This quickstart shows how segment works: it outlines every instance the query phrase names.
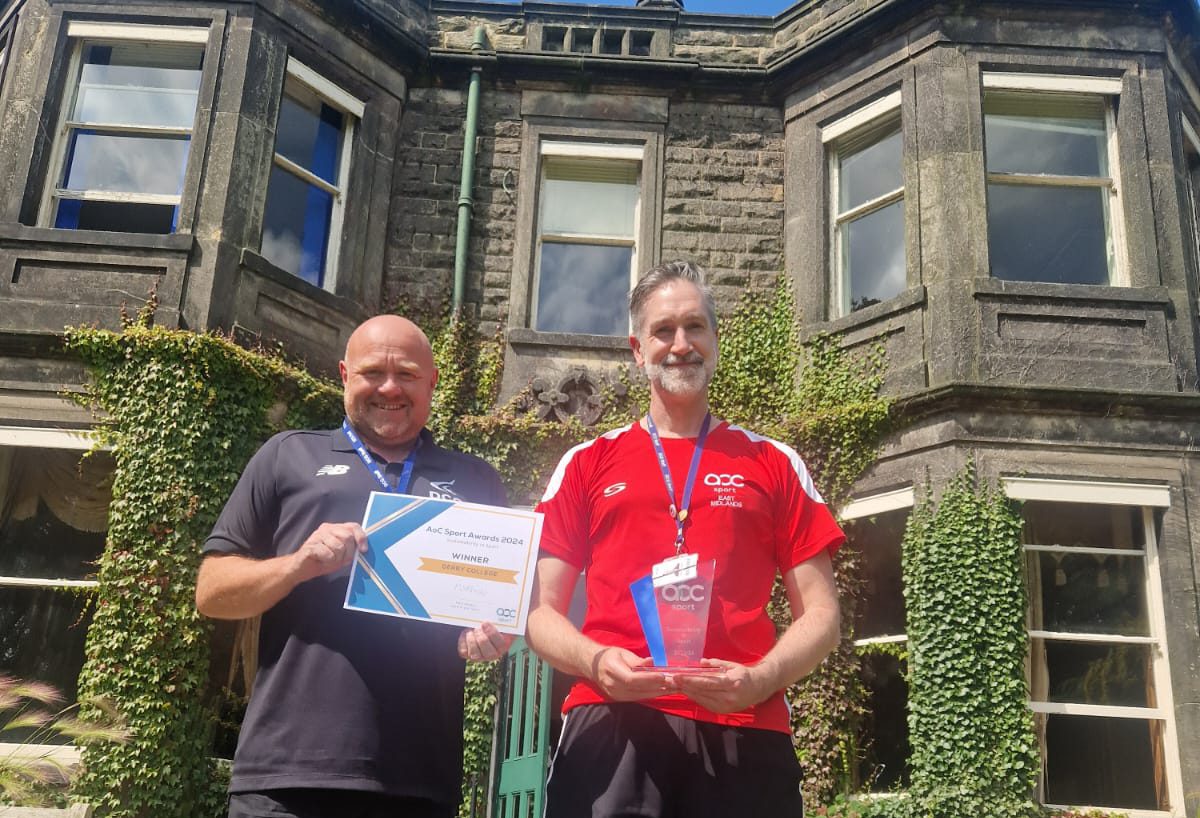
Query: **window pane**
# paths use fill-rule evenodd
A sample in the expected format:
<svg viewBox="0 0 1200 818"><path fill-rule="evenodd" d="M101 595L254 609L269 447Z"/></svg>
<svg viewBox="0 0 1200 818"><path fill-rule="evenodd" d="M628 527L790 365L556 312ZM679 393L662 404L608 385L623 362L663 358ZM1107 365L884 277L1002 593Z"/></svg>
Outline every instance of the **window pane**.
<svg viewBox="0 0 1200 818"><path fill-rule="evenodd" d="M907 688L905 663L897 657L883 653L869 653L862 657L862 679L867 692L866 711L863 724L858 774L860 783L873 792L892 791L909 786L910 774L908 762L911 752L907 719Z"/></svg>
<svg viewBox="0 0 1200 818"><path fill-rule="evenodd" d="M1021 506L1024 523L1024 543L1031 545L1089 547L1099 548L1145 549L1145 537L1141 507L1120 505L1027 501Z"/></svg>
<svg viewBox="0 0 1200 818"><path fill-rule="evenodd" d="M545 162L545 178L542 192L541 221L541 235L576 234L594 236L633 239L639 191L637 183L638 164L633 162L586 160L563 161L547 158Z"/></svg>
<svg viewBox="0 0 1200 818"><path fill-rule="evenodd" d="M840 226L843 257L842 264L849 291L851 312L894 297L905 289L906 277L903 199Z"/></svg>
<svg viewBox="0 0 1200 818"><path fill-rule="evenodd" d="M1166 797L1161 764L1156 767L1155 758L1162 758L1161 723L1150 720L1083 716L1045 715L1045 791L1042 801L1053 804L1098 806L1128 809L1166 809Z"/></svg>
<svg viewBox="0 0 1200 818"><path fill-rule="evenodd" d="M337 173L339 165L345 115L295 81L290 81L282 99L276 134L276 152L333 185L338 185Z"/></svg>
<svg viewBox="0 0 1200 818"><path fill-rule="evenodd" d="M80 453L58 450L0 447L0 572L2 576L38 580L93 578L104 546L112 460L103 454L80 462ZM72 701L83 658L83 645L91 614L88 591L0 586L0 672L50 683Z"/></svg>
<svg viewBox="0 0 1200 818"><path fill-rule="evenodd" d="M261 250L262 255L276 265L317 286L323 285L333 199L329 193L300 179L276 165L272 170L268 187Z"/></svg>
<svg viewBox="0 0 1200 818"><path fill-rule="evenodd" d="M1004 280L1086 284L1107 284L1109 280L1109 258L1107 236L1108 216L1104 198L1110 195L1108 189L996 184L988 184L988 237L992 276Z"/></svg>
<svg viewBox="0 0 1200 818"><path fill-rule="evenodd" d="M21 587L0 587L0 673L51 684L71 703L76 700L78 675L83 665L86 634L92 618L92 608L89 595L71 591ZM50 739L50 743L70 743L65 739Z"/></svg>
<svg viewBox="0 0 1200 818"><path fill-rule="evenodd" d="M1120 706L1152 707L1157 703L1153 690L1151 646L1126 644L1112 645L1034 639L1030 645L1034 680L1033 700L1042 701Z"/></svg>
<svg viewBox="0 0 1200 818"><path fill-rule="evenodd" d="M58 203L54 227L65 229L98 230L112 232L130 232L156 234L168 234L174 232L178 215L178 206L61 199Z"/></svg>
<svg viewBox="0 0 1200 818"><path fill-rule="evenodd" d="M82 122L192 128L201 76L203 49L195 46L131 43L118 45L87 45L83 47L80 81L71 118Z"/></svg>
<svg viewBox="0 0 1200 818"><path fill-rule="evenodd" d="M849 545L857 552L862 563L863 590L855 617L854 637L858 639L903 635L906 631L906 623L901 570L901 543L910 510L904 509L849 521L844 526Z"/></svg>
<svg viewBox="0 0 1200 818"><path fill-rule="evenodd" d="M105 134L87 130L77 130L72 133L67 156L64 187L69 190L156 194L177 196L181 192L189 145L188 137L157 137Z"/></svg>
<svg viewBox="0 0 1200 818"><path fill-rule="evenodd" d="M991 172L1088 176L1108 176L1104 101L1102 97L1072 95L989 93L985 101L985 130L987 169Z"/></svg>
<svg viewBox="0 0 1200 818"><path fill-rule="evenodd" d="M839 174L838 178L839 212L844 212L902 187L902 133L898 130L864 148L848 154L839 154Z"/></svg>
<svg viewBox="0 0 1200 818"><path fill-rule="evenodd" d="M556 331L604 335L624 335L628 333L627 294L631 285L632 247L595 246L546 242L541 247L535 330Z"/></svg>
<svg viewBox="0 0 1200 818"><path fill-rule="evenodd" d="M1031 625L1032 629L1065 632L1118 634L1128 636L1148 636L1149 632L1146 608L1144 562L1141 556L1039 552L1029 552L1027 556L1031 601Z"/></svg>

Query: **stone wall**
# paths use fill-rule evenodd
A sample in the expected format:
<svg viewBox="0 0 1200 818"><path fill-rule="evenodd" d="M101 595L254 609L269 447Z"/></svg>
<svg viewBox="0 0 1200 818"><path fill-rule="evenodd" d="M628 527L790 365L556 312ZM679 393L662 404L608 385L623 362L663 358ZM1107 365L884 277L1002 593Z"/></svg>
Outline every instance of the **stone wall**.
<svg viewBox="0 0 1200 818"><path fill-rule="evenodd" d="M757 106L688 102L672 102L667 133L662 250L662 259L689 258L708 268L721 308L731 306L746 288L769 288L783 268L783 121L779 109Z"/></svg>
<svg viewBox="0 0 1200 818"><path fill-rule="evenodd" d="M798 3L790 10L781 15L778 21L780 25L775 34L775 51L769 55L769 60L782 56L787 52L800 48L846 25L870 12L872 8L884 5L885 0L810 0L806 3Z"/></svg>
<svg viewBox="0 0 1200 818"><path fill-rule="evenodd" d="M445 313L452 290L459 190L466 104L465 90L422 88L411 90L403 121L392 206L384 284L383 308L398 310L424 322ZM484 332L493 333L506 315L512 261L520 144L519 95L498 92L484 85L478 133L474 215L468 257L465 301L479 306Z"/></svg>

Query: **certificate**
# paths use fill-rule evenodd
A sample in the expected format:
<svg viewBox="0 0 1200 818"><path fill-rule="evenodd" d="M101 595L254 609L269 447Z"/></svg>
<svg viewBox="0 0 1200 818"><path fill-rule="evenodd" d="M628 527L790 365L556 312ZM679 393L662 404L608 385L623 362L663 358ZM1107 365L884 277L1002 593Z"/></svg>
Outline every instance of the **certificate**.
<svg viewBox="0 0 1200 818"><path fill-rule="evenodd" d="M488 620L503 632L520 635L524 632L543 516L536 512L372 491L362 524L367 533L367 551L358 555L352 567L344 608L472 628Z"/></svg>

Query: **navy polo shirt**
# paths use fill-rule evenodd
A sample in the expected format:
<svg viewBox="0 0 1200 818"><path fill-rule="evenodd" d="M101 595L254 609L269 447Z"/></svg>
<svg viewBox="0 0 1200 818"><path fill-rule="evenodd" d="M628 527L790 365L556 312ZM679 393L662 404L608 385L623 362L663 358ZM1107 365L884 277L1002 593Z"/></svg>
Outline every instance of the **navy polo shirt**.
<svg viewBox="0 0 1200 818"><path fill-rule="evenodd" d="M299 787L374 791L456 805L460 800L464 663L457 653L458 628L345 610L343 606L350 567L303 583L261 617L258 673L239 738L230 789L239 792ZM293 553L322 522L361 522L370 491L380 488L340 429L327 431L290 431L272 437L251 459L204 546L205 554L238 554L263 559ZM439 448L423 430L407 494L506 506L505 491L495 471L480 458ZM385 471L395 480L401 464L390 464Z"/></svg>

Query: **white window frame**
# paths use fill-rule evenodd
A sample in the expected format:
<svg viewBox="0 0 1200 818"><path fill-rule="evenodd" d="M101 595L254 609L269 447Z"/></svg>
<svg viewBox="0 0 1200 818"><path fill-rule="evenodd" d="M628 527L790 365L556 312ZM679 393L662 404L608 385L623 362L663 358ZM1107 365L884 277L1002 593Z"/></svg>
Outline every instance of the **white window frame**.
<svg viewBox="0 0 1200 818"><path fill-rule="evenodd" d="M83 452L96 448L95 434L88 430L71 430L10 426L0 426L0 446L12 448L45 448L75 450ZM0 741L0 755L21 758L41 758L69 766L77 765L81 756L79 748L73 745L33 744L11 743ZM0 587L36 587L48 589L71 588L98 588L98 580L78 580L0 576Z"/></svg>
<svg viewBox="0 0 1200 818"><path fill-rule="evenodd" d="M1149 636L1101 635L1030 630L1029 637L1064 641L1151 645L1156 707L1137 707L1029 701L1031 712L1051 715L1077 715L1161 721L1165 771L1171 808L1167 811L1106 808L1096 807L1102 811L1127 814L1132 818L1182 818L1184 802L1178 742L1173 714L1174 710L1169 670L1169 660L1155 520L1156 511L1170 507L1170 488L1161 484L1076 480L1053 478L1001 477L1001 484L1010 499L1130 506L1141 508L1145 542L1145 550L1023 545L1025 552L1043 551L1143 555L1145 562L1146 601ZM1091 805L1065 805L1046 803L1046 807L1057 809Z"/></svg>
<svg viewBox="0 0 1200 818"><path fill-rule="evenodd" d="M1120 192L1120 166L1114 101L1119 100L1122 89L1122 79L1113 77L1009 72L985 72L980 76L985 97L988 90L1027 92L1031 95L1042 94L1068 94L1097 96L1104 102L1108 173L1107 177L1088 177L1064 175L1011 173L986 171L986 183L1032 185L1051 187L1082 187L1106 189L1110 192L1106 207L1108 219L1107 251L1109 256L1109 284L1113 286L1129 286L1128 258L1123 209Z"/></svg>
<svg viewBox="0 0 1200 818"><path fill-rule="evenodd" d="M345 204L348 196L354 139L358 124L363 118L366 104L289 54L281 96L286 95L288 83L294 81L304 86L324 102L342 112L344 119L339 148L338 185L334 185L278 153L272 146L273 165L330 194L333 201L329 223L324 275L321 288L335 293L338 276L338 264L343 236Z"/></svg>
<svg viewBox="0 0 1200 818"><path fill-rule="evenodd" d="M209 27L69 21L67 30L70 52L67 75L71 84L64 90L51 158L51 173L45 185L40 206L38 224L53 227L56 199L181 206L182 192L178 195L90 191L70 191L63 188L67 148L71 130L78 128L98 129L113 133L165 136L186 136L190 139L187 163L191 163L195 111L192 126L182 127L85 123L72 120L70 115L78 93L83 48L89 44L123 41L208 45Z"/></svg>
<svg viewBox="0 0 1200 818"><path fill-rule="evenodd" d="M912 487L902 488L850 500L839 510L838 519L843 523L892 511L908 509L910 513L915 504L915 493ZM852 644L857 648L877 644L908 644L907 627L904 633L878 637L871 637L853 640Z"/></svg>
<svg viewBox="0 0 1200 818"><path fill-rule="evenodd" d="M901 180L900 187L859 205L843 213L839 211L840 189L839 159L841 154L837 145L846 137L869 128L888 127L894 122L902 130L901 114L902 94L897 90L858 109L822 127L820 131L821 142L826 148L829 185L829 235L831 282L830 300L835 318L851 314L850 288L843 262L842 244L840 227L903 199L905 193L903 159L900 166Z"/></svg>
<svg viewBox="0 0 1200 818"><path fill-rule="evenodd" d="M636 283L639 260L643 213L644 172L647 165L645 144L609 143L594 141L572 141L544 139L539 142L538 181L538 208L535 214L534 241L534 272L531 286L529 323L531 328L537 328L542 258L542 245L545 240L593 246L628 247L632 248L629 279L630 289ZM547 233L543 231L541 212L545 182L545 159L549 157L605 161L637 162L638 168L637 197L634 212L634 220L629 239L569 233Z"/></svg>

